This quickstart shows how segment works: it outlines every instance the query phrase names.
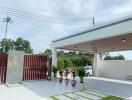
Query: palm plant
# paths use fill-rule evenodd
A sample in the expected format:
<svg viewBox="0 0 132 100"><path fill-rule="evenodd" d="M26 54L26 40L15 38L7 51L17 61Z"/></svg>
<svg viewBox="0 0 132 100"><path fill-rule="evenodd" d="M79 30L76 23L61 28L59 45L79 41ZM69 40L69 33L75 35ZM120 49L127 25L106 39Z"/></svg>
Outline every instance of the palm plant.
<svg viewBox="0 0 132 100"><path fill-rule="evenodd" d="M83 83L84 82L83 79L85 75L85 69L83 67L79 67L78 69L77 67L77 72L80 79L80 83Z"/></svg>

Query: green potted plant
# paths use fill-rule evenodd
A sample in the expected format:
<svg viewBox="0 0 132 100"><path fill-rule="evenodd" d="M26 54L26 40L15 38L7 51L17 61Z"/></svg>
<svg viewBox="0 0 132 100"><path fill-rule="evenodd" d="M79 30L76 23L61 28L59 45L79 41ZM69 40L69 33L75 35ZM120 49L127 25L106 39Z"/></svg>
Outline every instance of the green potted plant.
<svg viewBox="0 0 132 100"><path fill-rule="evenodd" d="M54 81L57 81L57 77L56 76L58 69L57 67L53 65L53 69Z"/></svg>
<svg viewBox="0 0 132 100"><path fill-rule="evenodd" d="M65 84L68 85L69 81L68 77L67 79L69 73L70 73L68 69L67 68L64 72L64 76L66 77L65 80Z"/></svg>
<svg viewBox="0 0 132 100"><path fill-rule="evenodd" d="M80 83L84 83L83 79L85 75L85 69L82 67L78 67L77 70L78 75L80 79Z"/></svg>
<svg viewBox="0 0 132 100"><path fill-rule="evenodd" d="M71 71L72 75L72 78L71 83L72 87L75 87L77 82L75 79L76 75L76 70L75 69Z"/></svg>

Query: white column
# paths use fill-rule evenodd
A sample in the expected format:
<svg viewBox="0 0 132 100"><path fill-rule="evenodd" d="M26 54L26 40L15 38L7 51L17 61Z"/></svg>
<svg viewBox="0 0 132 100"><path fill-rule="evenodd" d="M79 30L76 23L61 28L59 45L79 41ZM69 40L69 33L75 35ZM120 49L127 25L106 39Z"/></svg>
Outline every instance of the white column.
<svg viewBox="0 0 132 100"><path fill-rule="evenodd" d="M99 54L97 53L94 54L93 67L93 76L96 76L97 72L98 63L99 59Z"/></svg>
<svg viewBox="0 0 132 100"><path fill-rule="evenodd" d="M53 65L57 66L57 49L56 48L52 48L52 67Z"/></svg>

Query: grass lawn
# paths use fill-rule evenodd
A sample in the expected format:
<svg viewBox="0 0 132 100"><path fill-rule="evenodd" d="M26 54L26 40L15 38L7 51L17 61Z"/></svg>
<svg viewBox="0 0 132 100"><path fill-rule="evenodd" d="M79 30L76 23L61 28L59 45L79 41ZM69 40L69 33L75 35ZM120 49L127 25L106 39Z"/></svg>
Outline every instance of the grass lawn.
<svg viewBox="0 0 132 100"><path fill-rule="evenodd" d="M109 96L107 97L106 97L100 100L125 100L125 99L113 96Z"/></svg>
<svg viewBox="0 0 132 100"><path fill-rule="evenodd" d="M49 100L125 100L125 99L118 97L112 96L107 94L101 93L97 91L89 90L79 90L81 91L76 91L68 93L61 94L59 95L49 97L52 98Z"/></svg>

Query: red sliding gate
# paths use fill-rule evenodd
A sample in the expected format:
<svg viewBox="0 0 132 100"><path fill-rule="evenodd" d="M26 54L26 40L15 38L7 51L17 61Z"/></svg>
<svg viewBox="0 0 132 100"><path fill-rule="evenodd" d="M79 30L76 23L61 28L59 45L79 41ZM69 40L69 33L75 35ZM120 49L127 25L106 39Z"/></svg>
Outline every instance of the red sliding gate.
<svg viewBox="0 0 132 100"><path fill-rule="evenodd" d="M23 80L35 80L46 79L48 78L46 77L51 75L51 70L50 72L51 68L50 64L51 66L50 62L51 64L51 62L48 56L38 55L25 55L24 58L24 63L23 76Z"/></svg>
<svg viewBox="0 0 132 100"><path fill-rule="evenodd" d="M0 83L5 83L6 79L6 76L7 64L8 55L5 53L0 53Z"/></svg>

